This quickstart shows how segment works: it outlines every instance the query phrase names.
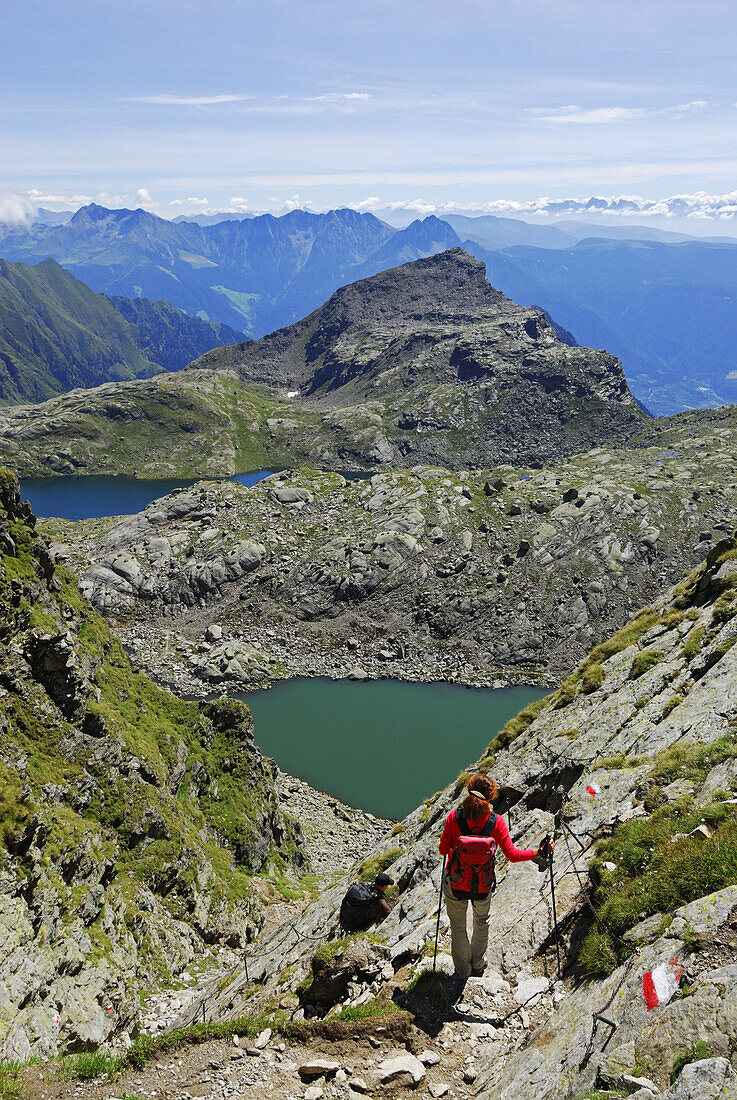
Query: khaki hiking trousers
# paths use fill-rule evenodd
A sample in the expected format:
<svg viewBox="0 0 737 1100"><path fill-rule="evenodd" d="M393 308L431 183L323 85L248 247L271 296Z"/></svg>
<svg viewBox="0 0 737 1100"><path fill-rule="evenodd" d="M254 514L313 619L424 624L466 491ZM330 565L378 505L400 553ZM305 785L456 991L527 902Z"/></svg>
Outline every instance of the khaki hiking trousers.
<svg viewBox="0 0 737 1100"><path fill-rule="evenodd" d="M489 929L489 913L492 893L476 900L467 899L459 900L454 896L446 874L443 885L443 894L450 924L453 961L456 973L466 977L470 976L472 970L480 970L485 968ZM467 909L471 905L473 922L472 935L469 942L467 923Z"/></svg>

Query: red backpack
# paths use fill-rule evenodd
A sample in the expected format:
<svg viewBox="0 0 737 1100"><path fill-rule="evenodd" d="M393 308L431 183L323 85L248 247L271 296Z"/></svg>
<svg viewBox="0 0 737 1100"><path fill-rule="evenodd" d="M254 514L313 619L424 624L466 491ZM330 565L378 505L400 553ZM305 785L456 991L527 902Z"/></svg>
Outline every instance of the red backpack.
<svg viewBox="0 0 737 1100"><path fill-rule="evenodd" d="M497 845L492 836L498 816L491 811L485 824L479 828L472 827L466 820L460 808L455 813L456 822L461 834L457 845L448 861L448 879L453 892L458 898L475 900L486 896L496 888L495 859Z"/></svg>

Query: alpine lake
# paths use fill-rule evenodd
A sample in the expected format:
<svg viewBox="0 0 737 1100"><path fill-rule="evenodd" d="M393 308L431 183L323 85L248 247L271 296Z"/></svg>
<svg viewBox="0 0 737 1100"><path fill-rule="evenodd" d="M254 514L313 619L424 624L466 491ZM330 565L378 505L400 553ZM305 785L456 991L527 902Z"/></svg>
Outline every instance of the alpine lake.
<svg viewBox="0 0 737 1100"><path fill-rule="evenodd" d="M253 712L257 745L283 769L346 802L383 817L402 818L482 754L497 732L524 706L546 693L531 685L497 689L477 689L444 682L420 683L392 680L356 681L301 677L241 696ZM195 480L144 480L106 476L71 476L23 481L20 489L38 517L60 517L74 520L135 513L174 489L194 484ZM262 470L234 476L231 480L250 486L274 471Z"/></svg>

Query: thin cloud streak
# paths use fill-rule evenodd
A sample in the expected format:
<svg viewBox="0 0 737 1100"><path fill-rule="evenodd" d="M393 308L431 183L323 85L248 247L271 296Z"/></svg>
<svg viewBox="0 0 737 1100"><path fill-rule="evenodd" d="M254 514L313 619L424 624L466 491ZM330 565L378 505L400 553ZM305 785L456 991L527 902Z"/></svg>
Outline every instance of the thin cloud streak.
<svg viewBox="0 0 737 1100"><path fill-rule="evenodd" d="M245 101L250 96L225 94L205 96L181 96L166 94L158 94L160 95L124 97L120 102L134 102L154 105L169 106L193 106L197 107Z"/></svg>
<svg viewBox="0 0 737 1100"><path fill-rule="evenodd" d="M568 104L553 108L537 107L526 108L526 113L544 122L559 124L571 124L594 125L615 123L638 118L654 118L660 116L682 117L705 109L710 106L707 100L696 100L660 108L648 109L642 107L632 107L616 106L585 108L577 104Z"/></svg>

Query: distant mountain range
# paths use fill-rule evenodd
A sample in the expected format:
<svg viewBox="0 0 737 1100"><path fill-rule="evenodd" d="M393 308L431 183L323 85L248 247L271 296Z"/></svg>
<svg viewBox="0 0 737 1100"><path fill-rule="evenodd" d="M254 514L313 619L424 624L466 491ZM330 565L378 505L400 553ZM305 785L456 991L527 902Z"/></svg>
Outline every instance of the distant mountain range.
<svg viewBox="0 0 737 1100"><path fill-rule="evenodd" d="M0 256L29 263L51 255L96 291L133 298L166 299L189 314L226 324L255 338L297 321L315 309L338 287L410 261L460 245L485 263L491 283L518 302L542 308L582 345L605 348L620 357L633 392L654 413L669 414L690 407L716 406L737 400L737 243L689 238L646 227L594 226L572 221L544 227L508 217L448 215L444 220L432 216L395 229L374 215L343 208L320 215L298 210L282 216L196 215L172 222L141 210L110 210L92 204L77 211L65 225L0 226Z"/></svg>
<svg viewBox="0 0 737 1100"><path fill-rule="evenodd" d="M54 260L47 259L33 266L0 260L0 404L41 401L76 387L91 387L107 381L148 377L160 372L181 369L194 358L213 347L242 340L244 335L221 324L212 324L190 316L164 302L152 302L145 299L108 298L89 289Z"/></svg>

